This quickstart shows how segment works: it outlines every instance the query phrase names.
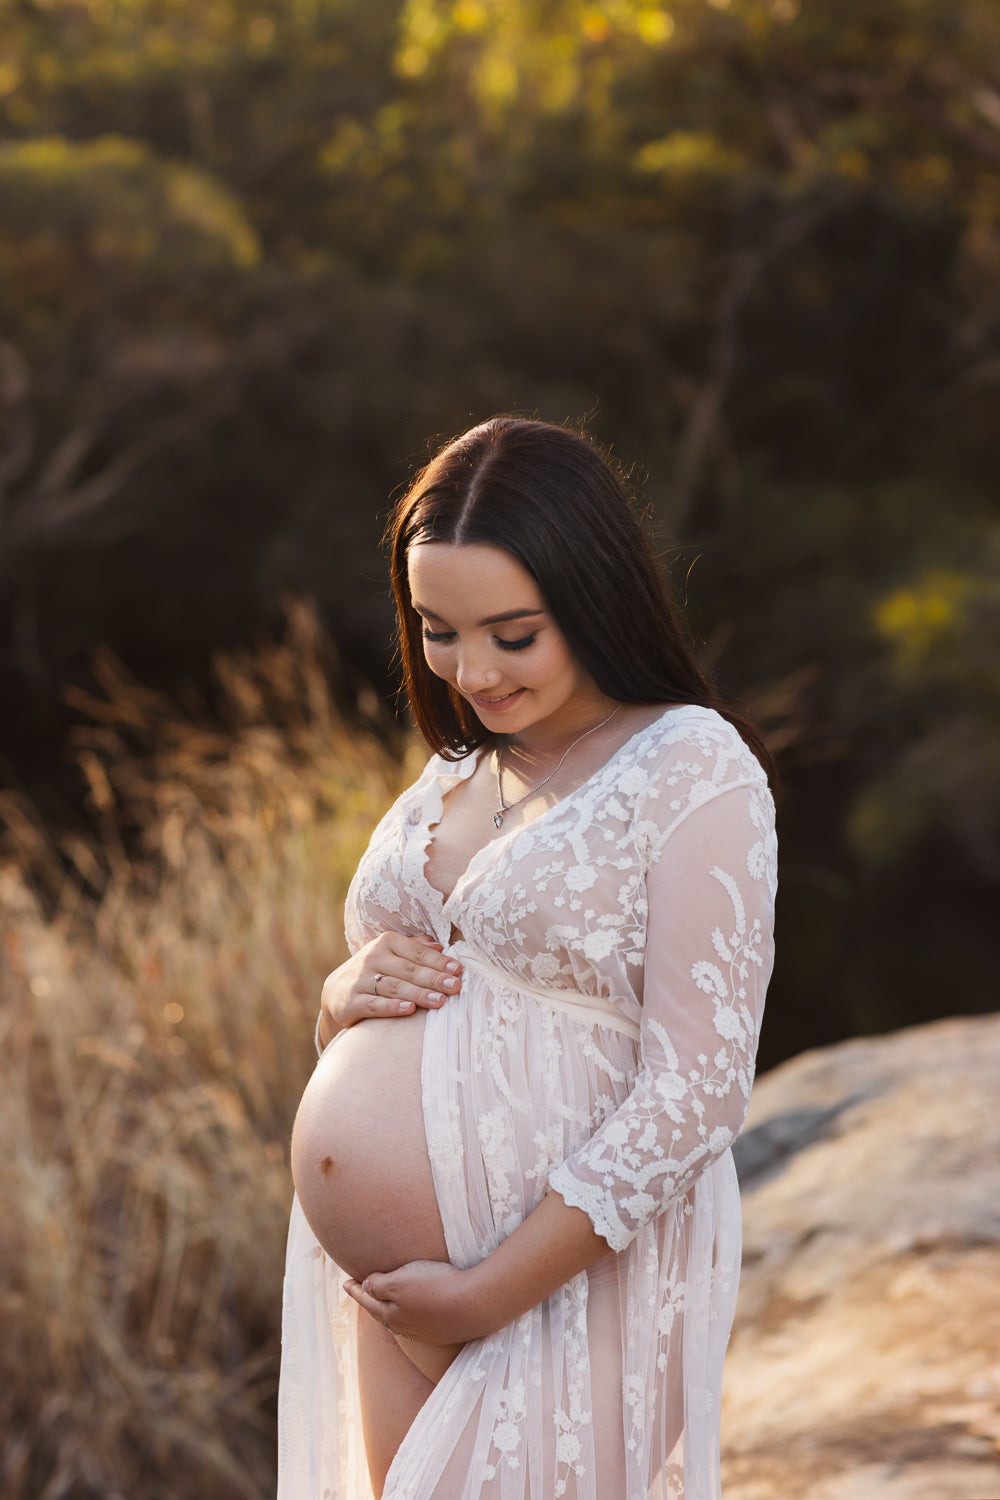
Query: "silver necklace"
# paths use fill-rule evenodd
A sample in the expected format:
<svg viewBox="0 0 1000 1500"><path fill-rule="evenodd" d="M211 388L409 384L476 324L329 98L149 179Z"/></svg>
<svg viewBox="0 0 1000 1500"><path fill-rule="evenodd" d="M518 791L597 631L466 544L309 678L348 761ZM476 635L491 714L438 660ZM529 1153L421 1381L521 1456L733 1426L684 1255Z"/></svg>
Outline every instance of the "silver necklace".
<svg viewBox="0 0 1000 1500"><path fill-rule="evenodd" d="M498 830L502 827L503 819L506 813L519 805L547 784L556 774L571 751L584 739L609 722L622 707L619 702L606 718L585 731L570 744L554 768L542 781L531 787L520 797L508 804L504 802L501 780L501 769L503 750L507 747L503 745L497 753L496 769L497 791L499 806L492 819Z"/></svg>

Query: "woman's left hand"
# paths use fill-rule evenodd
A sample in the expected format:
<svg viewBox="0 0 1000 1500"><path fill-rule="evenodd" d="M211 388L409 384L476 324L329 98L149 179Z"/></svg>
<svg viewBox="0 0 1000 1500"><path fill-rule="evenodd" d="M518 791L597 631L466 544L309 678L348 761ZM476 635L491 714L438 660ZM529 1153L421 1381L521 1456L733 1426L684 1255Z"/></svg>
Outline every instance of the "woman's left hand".
<svg viewBox="0 0 1000 1500"><path fill-rule="evenodd" d="M364 1310L394 1333L434 1345L460 1344L493 1331L485 1323L482 1308L475 1306L469 1273L442 1261L421 1260L409 1263L391 1272L370 1274L360 1283L352 1279L345 1281L345 1290Z"/></svg>

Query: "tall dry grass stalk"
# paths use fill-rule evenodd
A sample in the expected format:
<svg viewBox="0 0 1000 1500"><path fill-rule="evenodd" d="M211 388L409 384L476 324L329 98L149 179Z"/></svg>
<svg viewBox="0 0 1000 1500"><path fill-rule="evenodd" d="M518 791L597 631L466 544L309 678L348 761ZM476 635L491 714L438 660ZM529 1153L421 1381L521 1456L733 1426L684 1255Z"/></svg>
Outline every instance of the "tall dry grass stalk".
<svg viewBox="0 0 1000 1500"><path fill-rule="evenodd" d="M415 767L388 751L374 730L349 730L334 709L321 663L322 644L308 611L297 608L286 642L256 656L217 664L227 728L208 731L104 661L98 667L103 694L78 705L90 716L77 748L103 834L99 841L47 833L24 803L3 795L8 852L0 864L0 1257L0 1491L7 1500L54 1500L60 1496L161 1500L263 1500L273 1494L280 1287L290 1185L285 1150L295 1106L312 1062L312 1029L322 976L343 957L341 906L347 883L375 820Z"/></svg>

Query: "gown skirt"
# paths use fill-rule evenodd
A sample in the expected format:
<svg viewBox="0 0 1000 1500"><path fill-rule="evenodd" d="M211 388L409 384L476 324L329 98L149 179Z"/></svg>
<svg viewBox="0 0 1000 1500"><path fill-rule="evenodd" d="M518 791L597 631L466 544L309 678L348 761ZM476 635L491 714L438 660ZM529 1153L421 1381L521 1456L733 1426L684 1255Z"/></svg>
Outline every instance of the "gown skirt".
<svg viewBox="0 0 1000 1500"><path fill-rule="evenodd" d="M724 1356L734 1312L740 1262L740 1206L732 1153L727 1149L702 1171L685 1193L645 1225L621 1252L609 1254L510 1325L464 1347L430 1395L396 1454L383 1492L385 1500L716 1500L719 1495L719 1407ZM458 946L465 969L461 1001L426 1013L421 1070L422 1104L427 1147L450 1260L461 1268L481 1261L536 1207L547 1190L549 1177L625 1099L634 1085L638 1064L637 1028L608 1009L576 1009L564 993L529 988L494 969L465 944ZM289 1229L284 1290L278 1500L373 1500L364 1454L356 1368L356 1319L364 1315L343 1290L345 1275L321 1249L296 1200Z"/></svg>

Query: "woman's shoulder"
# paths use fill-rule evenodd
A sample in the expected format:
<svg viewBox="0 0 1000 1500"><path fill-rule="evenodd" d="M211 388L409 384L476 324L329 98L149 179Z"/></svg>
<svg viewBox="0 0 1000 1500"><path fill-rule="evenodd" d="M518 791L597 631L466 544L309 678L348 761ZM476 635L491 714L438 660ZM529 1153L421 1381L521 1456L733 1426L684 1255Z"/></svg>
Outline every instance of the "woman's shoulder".
<svg viewBox="0 0 1000 1500"><path fill-rule="evenodd" d="M484 752L484 746L480 745L472 748L454 758L450 758L438 752L432 752L413 786L418 786L430 782L442 782L450 784L466 779L473 772L480 757Z"/></svg>
<svg viewBox="0 0 1000 1500"><path fill-rule="evenodd" d="M638 825L649 841L650 858L692 814L701 816L699 809L727 809L724 822L743 827L761 849L773 844L775 811L767 775L759 760L734 725L716 710L696 705L681 705L669 708L650 727L643 758L635 763Z"/></svg>
<svg viewBox="0 0 1000 1500"><path fill-rule="evenodd" d="M418 758L420 753L419 746L413 745L408 752L404 770L410 770L412 777L394 797L373 830L373 840L391 828L399 821L416 814L417 810L426 799L429 791L437 791L447 784L448 778L462 774L458 769L464 762L452 763L434 752L421 763Z"/></svg>
<svg viewBox="0 0 1000 1500"><path fill-rule="evenodd" d="M476 747L452 760L439 753L432 752L415 777L397 799L394 805L394 810L410 812L426 801L429 795L435 801L460 781L472 774L482 752L482 747Z"/></svg>
<svg viewBox="0 0 1000 1500"><path fill-rule="evenodd" d="M648 769L662 772L672 767L678 770L682 767L709 773L712 781L720 785L743 780L767 783L766 773L757 757L733 724L715 709L695 704L667 705L644 733L644 755Z"/></svg>
<svg viewBox="0 0 1000 1500"><path fill-rule="evenodd" d="M663 827L721 796L742 789L751 804L753 822L762 826L773 823L774 806L766 772L755 754L731 722L714 709L690 703L667 707L637 739L637 752L622 769L618 784L637 793L636 814Z"/></svg>

